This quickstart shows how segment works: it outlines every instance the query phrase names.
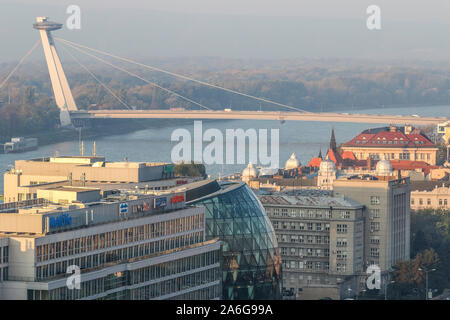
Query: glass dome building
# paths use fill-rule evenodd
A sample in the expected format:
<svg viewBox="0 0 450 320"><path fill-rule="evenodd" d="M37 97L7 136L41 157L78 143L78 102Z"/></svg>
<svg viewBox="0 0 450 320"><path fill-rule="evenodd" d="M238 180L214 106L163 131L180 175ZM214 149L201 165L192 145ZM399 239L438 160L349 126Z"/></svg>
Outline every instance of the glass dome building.
<svg viewBox="0 0 450 320"><path fill-rule="evenodd" d="M260 202L251 189L244 183L219 183L213 179L199 182L186 186L186 201L191 204L202 205L206 207L206 233L207 239L219 238L223 242L222 253L222 299L230 300L239 299L281 299L282 282L281 277L281 257L273 227Z"/></svg>

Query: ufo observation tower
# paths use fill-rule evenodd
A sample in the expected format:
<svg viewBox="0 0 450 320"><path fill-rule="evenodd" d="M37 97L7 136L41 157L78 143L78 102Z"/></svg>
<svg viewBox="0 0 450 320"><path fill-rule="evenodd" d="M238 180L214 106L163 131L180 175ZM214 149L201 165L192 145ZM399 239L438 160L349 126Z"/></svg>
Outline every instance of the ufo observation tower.
<svg viewBox="0 0 450 320"><path fill-rule="evenodd" d="M58 54L56 50L53 38L51 32L62 28L63 24L49 21L47 17L38 17L32 27L40 31L41 39L47 63L51 81L56 103L60 110L60 122L62 126L70 126L72 125L69 111L76 111L77 107L74 100Z"/></svg>

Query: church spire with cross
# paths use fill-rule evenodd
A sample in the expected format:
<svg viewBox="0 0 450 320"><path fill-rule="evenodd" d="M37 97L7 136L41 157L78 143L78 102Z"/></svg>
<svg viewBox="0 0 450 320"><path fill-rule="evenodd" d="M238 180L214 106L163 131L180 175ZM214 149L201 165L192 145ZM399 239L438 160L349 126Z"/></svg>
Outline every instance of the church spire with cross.
<svg viewBox="0 0 450 320"><path fill-rule="evenodd" d="M334 151L336 154L337 150L336 140L335 137L334 128L332 128L331 136L330 141L330 149Z"/></svg>

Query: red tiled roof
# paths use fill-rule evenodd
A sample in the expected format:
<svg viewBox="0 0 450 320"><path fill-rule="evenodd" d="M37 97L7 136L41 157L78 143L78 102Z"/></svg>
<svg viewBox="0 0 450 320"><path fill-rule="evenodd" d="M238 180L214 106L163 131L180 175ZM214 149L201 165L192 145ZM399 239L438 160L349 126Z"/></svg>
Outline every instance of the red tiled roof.
<svg viewBox="0 0 450 320"><path fill-rule="evenodd" d="M343 160L344 159L356 160L356 158L353 152L351 151L344 151L341 156Z"/></svg>
<svg viewBox="0 0 450 320"><path fill-rule="evenodd" d="M320 167L320 165L322 161L322 159L318 157L316 158L312 158L308 164L308 167Z"/></svg>
<svg viewBox="0 0 450 320"><path fill-rule="evenodd" d="M437 169L440 167L435 165L430 165L427 163L423 161L401 160L390 160L393 170L408 170L412 171L414 170L421 169L424 173L428 174L429 173L431 169Z"/></svg>
<svg viewBox="0 0 450 320"><path fill-rule="evenodd" d="M419 130L413 130L411 134L405 134L399 130L394 132L386 131L382 131L374 134L366 133L362 133L357 136L348 142L344 144L344 146L353 147L394 147L415 147L419 148L426 147L435 147L435 144L433 143L423 135L421 134Z"/></svg>
<svg viewBox="0 0 450 320"><path fill-rule="evenodd" d="M342 162L342 158L340 154L336 152L336 153L331 149L330 148L327 154L328 158L336 164L340 164Z"/></svg>

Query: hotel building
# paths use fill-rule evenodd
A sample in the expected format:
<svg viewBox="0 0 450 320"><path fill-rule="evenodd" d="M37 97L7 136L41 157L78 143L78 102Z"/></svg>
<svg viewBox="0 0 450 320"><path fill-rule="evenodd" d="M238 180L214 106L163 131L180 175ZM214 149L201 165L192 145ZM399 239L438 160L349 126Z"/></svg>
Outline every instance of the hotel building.
<svg viewBox="0 0 450 320"><path fill-rule="evenodd" d="M411 126L398 127L394 126L380 128L368 129L341 146L342 152L352 152L357 160L367 160L369 157L375 160L384 159L390 160L393 159L401 160L424 161L430 165L436 165L437 155L438 149L434 143L420 130Z"/></svg>
<svg viewBox="0 0 450 320"><path fill-rule="evenodd" d="M220 260L220 242L216 239L205 240L205 208L193 205L186 205L184 192L173 192L158 196L139 191L130 191L102 198L99 189L68 187L61 187L50 190L38 190L38 199L0 205L0 268L2 275L0 286L0 299L57 300L86 299L124 299L129 300L168 299L219 299L221 295Z"/></svg>

